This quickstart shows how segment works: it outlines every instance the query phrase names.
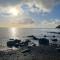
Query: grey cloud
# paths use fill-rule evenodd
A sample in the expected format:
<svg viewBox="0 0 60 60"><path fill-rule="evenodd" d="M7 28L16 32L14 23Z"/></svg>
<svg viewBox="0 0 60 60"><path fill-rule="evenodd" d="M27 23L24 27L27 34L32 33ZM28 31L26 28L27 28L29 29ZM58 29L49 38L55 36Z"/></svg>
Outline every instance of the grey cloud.
<svg viewBox="0 0 60 60"><path fill-rule="evenodd" d="M15 18L10 17L10 23L19 24L33 24L34 22L34 20L30 17L27 15L23 14L22 16L14 17Z"/></svg>
<svg viewBox="0 0 60 60"><path fill-rule="evenodd" d="M14 6L19 4L30 3L32 5L34 2L35 4L36 5L31 7L35 8L38 8L42 10L46 9L44 10L48 9L46 10L53 8L56 4L60 4L60 0L0 0L0 6L4 6L2 7L7 6L12 6L10 5Z"/></svg>
<svg viewBox="0 0 60 60"><path fill-rule="evenodd" d="M24 19L24 17L18 20L18 23L21 24L33 24L34 23L33 19L27 16L26 15Z"/></svg>
<svg viewBox="0 0 60 60"><path fill-rule="evenodd" d="M60 3L60 0L0 0L0 7L2 5L3 6L8 5L6 6L10 5L14 5L19 4L22 2L33 3L34 1L38 3L38 4L42 4L47 6L47 7L52 4L53 5L55 3Z"/></svg>
<svg viewBox="0 0 60 60"><path fill-rule="evenodd" d="M52 8L54 6L59 3L60 3L60 0L36 0L37 3L48 9Z"/></svg>
<svg viewBox="0 0 60 60"><path fill-rule="evenodd" d="M55 0L55 3L60 3L60 0Z"/></svg>
<svg viewBox="0 0 60 60"><path fill-rule="evenodd" d="M9 13L1 12L0 15L2 17L7 17L12 15Z"/></svg>
<svg viewBox="0 0 60 60"><path fill-rule="evenodd" d="M40 9L40 10L44 12L48 12L52 10L54 6L58 5L59 3L60 5L60 0L34 0L32 3L32 8ZM34 2L35 5L33 5Z"/></svg>
<svg viewBox="0 0 60 60"><path fill-rule="evenodd" d="M0 0L0 6L6 6L19 4L22 0Z"/></svg>

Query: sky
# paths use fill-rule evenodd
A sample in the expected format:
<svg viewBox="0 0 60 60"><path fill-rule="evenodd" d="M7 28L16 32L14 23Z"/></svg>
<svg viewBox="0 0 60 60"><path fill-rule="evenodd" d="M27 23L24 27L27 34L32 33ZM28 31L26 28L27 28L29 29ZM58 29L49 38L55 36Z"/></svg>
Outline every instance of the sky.
<svg viewBox="0 0 60 60"><path fill-rule="evenodd" d="M60 0L0 0L0 27L14 27L29 28L54 28L60 24Z"/></svg>

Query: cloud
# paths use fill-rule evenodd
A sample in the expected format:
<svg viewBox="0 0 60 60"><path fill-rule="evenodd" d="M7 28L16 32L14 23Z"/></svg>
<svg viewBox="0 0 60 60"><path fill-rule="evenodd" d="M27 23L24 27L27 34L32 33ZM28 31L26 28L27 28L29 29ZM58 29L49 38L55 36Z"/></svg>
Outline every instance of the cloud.
<svg viewBox="0 0 60 60"><path fill-rule="evenodd" d="M0 6L14 6L20 3L22 0L0 0Z"/></svg>
<svg viewBox="0 0 60 60"><path fill-rule="evenodd" d="M13 6L18 5L22 3L26 3L30 5L28 6L32 6L33 4L33 2L36 6L37 7L38 7L42 10L47 11L51 8L57 4L60 4L60 0L0 0L0 6Z"/></svg>
<svg viewBox="0 0 60 60"><path fill-rule="evenodd" d="M5 7L0 7L0 16L3 17L12 17L20 15L24 14L23 13L23 12L22 8L18 5L17 6L13 6Z"/></svg>
<svg viewBox="0 0 60 60"><path fill-rule="evenodd" d="M12 24L33 24L34 22L34 20L30 17L27 15L23 14L23 15L15 17L10 18L9 23Z"/></svg>
<svg viewBox="0 0 60 60"><path fill-rule="evenodd" d="M6 15L11 16L12 13L10 13L14 11L9 11L11 12L8 11L12 9L14 10L13 8L17 9L16 8L17 5L19 9L18 9L21 14L24 12L25 9L26 11L25 10L26 14L29 10L29 12L37 14L42 13L43 15L43 11L45 13L46 12L50 12L53 8L55 5L60 4L60 0L0 0L0 15L4 16L8 16ZM26 5L28 7L23 9L22 9L21 5L22 7L22 5ZM16 15L18 13L17 11ZM26 6L24 6L24 7L25 7ZM15 10L15 11L16 11L17 10ZM14 12L14 13L15 13L16 12ZM14 15L14 14L13 13L13 15Z"/></svg>
<svg viewBox="0 0 60 60"><path fill-rule="evenodd" d="M60 25L60 19L50 19L50 20L43 20L43 21L39 21L40 23L39 25L38 22L34 24L37 24L35 25L37 27L39 28L40 27L40 28L55 28L57 25ZM36 25L37 25L37 26Z"/></svg>
<svg viewBox="0 0 60 60"><path fill-rule="evenodd" d="M40 25L38 26L39 27L41 26L42 27L42 26L44 27L44 26L47 26L47 27L52 25L53 26L54 25L60 24L59 20L56 19L56 20L53 21L50 21L50 20L44 20L43 22L41 19L40 22L36 20L32 20L35 19L36 16L39 16L40 17L40 13L42 15L46 13L49 13L53 9L55 5L56 6L57 4L60 4L60 0L34 0L32 1L32 0L0 0L0 22L10 22L10 23L14 23L15 24L16 23L17 24L18 23L18 24L34 24L34 26L36 26L37 27L37 25ZM35 21L37 21L36 23ZM38 24L38 23L40 23ZM36 25L37 24L37 25Z"/></svg>
<svg viewBox="0 0 60 60"><path fill-rule="evenodd" d="M33 24L35 22L30 18L22 18L22 20L19 20L18 23L21 24Z"/></svg>
<svg viewBox="0 0 60 60"><path fill-rule="evenodd" d="M42 12L50 12L54 7L55 6L58 4L60 4L60 0L20 0L18 3L18 4L22 5L21 4L25 5L23 4L27 4L31 10L31 11L35 11L38 10L36 11L40 10ZM16 3L16 4L17 4L17 3Z"/></svg>
<svg viewBox="0 0 60 60"><path fill-rule="evenodd" d="M43 16L51 12L56 5L59 4L60 4L60 0L35 0L31 1L33 0L27 0L29 1L25 0L25 1L26 2L21 4L21 8L23 9L24 13L32 17L34 17L42 15Z"/></svg>

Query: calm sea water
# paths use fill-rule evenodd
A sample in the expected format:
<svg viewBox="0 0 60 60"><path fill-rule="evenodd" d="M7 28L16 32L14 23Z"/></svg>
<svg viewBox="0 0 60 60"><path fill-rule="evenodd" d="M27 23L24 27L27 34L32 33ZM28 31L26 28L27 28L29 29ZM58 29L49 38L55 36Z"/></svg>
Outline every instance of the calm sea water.
<svg viewBox="0 0 60 60"><path fill-rule="evenodd" d="M24 40L29 39L31 39L26 36L32 35L37 36L35 37L41 38L45 35L49 36L45 38L49 39L50 43L55 43L50 40L54 38L51 36L55 35L57 37L54 37L58 39L58 43L57 41L56 43L60 44L60 34L48 33L49 32L60 32L60 29L48 29L34 28L26 28L22 29L16 28L0 28L0 45L5 46L6 46L6 42L11 38L15 38L19 39L23 41ZM36 42L38 45L37 41L33 41Z"/></svg>

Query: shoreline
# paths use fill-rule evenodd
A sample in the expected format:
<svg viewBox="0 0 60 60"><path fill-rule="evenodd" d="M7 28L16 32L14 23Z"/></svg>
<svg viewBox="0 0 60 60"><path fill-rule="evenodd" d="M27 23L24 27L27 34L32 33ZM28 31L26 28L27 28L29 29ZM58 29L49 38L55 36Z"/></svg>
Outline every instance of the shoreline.
<svg viewBox="0 0 60 60"><path fill-rule="evenodd" d="M0 51L0 59L3 60L3 58L8 60L8 59L11 60L18 60L16 59L21 60L59 60L60 58L60 53L56 51L56 49L48 46L40 45L42 46L34 47L30 47L31 51L31 52L22 53L23 49L19 48L15 50L11 49L9 49L6 51L7 50L3 51ZM25 49L25 48L24 47L24 49ZM1 56L2 56L2 57L1 58ZM9 58L10 58L11 59L9 59Z"/></svg>

